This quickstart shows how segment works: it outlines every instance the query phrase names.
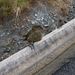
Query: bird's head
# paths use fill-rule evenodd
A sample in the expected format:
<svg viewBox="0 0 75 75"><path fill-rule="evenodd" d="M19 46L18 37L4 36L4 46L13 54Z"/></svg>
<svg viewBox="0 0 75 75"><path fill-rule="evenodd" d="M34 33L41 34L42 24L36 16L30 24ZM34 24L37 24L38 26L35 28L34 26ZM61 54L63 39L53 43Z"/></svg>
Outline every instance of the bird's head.
<svg viewBox="0 0 75 75"><path fill-rule="evenodd" d="M43 31L44 30L42 26L40 25L36 25L32 27L32 30L39 30Z"/></svg>

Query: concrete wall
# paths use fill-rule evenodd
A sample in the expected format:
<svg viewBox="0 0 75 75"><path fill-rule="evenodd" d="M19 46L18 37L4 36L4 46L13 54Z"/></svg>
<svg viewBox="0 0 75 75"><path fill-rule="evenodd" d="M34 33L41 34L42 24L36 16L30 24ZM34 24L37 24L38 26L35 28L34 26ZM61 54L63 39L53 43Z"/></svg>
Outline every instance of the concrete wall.
<svg viewBox="0 0 75 75"><path fill-rule="evenodd" d="M68 53L65 55L63 55L69 57L67 56L69 52L70 53L71 53L70 50L66 49L72 46L75 42L75 19L73 19L73 20L64 25L59 29L57 29L43 37L42 40L36 43L35 44L35 50L31 50L31 48L29 47L27 47L20 51L14 54L8 58L4 60L1 62L0 63L0 75L43 75L43 74L42 74L44 70L43 69L48 66L49 63L52 66L48 69L50 69L50 74L51 74L57 69L55 68L59 66L58 62L62 60L57 61L57 63L53 61L58 60L58 58L66 52ZM56 64L56 66L55 66L52 64ZM47 75L45 73L44 75ZM62 58L64 59L63 56Z"/></svg>
<svg viewBox="0 0 75 75"><path fill-rule="evenodd" d="M68 63L71 62L70 58L72 58L75 57L75 44L72 45L64 51L64 52L61 54L55 59L54 60L41 69L41 70L40 70L33 75L54 75L54 74L57 75L59 74L60 75L62 74L62 70L60 74L59 71L58 71L65 63ZM71 68L71 72L68 72L68 74L67 75L69 74L69 75L71 75L71 73L73 71L74 68L72 69L71 67L69 67L69 65L67 65L68 67L65 67L65 70L63 72L65 73L63 75L66 75L68 67ZM58 72L58 74L55 74L56 71ZM70 71L70 69L68 71ZM71 65L71 64L70 65ZM73 66L72 66L73 67ZM65 70L66 70L66 71ZM69 73L70 73L70 74Z"/></svg>

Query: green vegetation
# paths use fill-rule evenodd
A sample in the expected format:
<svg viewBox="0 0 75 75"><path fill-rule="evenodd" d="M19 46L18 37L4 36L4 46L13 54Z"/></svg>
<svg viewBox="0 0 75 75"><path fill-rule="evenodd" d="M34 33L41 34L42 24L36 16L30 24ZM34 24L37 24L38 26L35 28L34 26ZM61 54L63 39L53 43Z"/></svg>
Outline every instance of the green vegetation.
<svg viewBox="0 0 75 75"><path fill-rule="evenodd" d="M0 16L6 16L10 14L12 9L12 3L11 5L10 0L6 1L8 0L0 0Z"/></svg>
<svg viewBox="0 0 75 75"><path fill-rule="evenodd" d="M17 7L20 7L22 9L26 7L29 1L30 0L0 0L0 17L4 17L10 15L14 13Z"/></svg>
<svg viewBox="0 0 75 75"><path fill-rule="evenodd" d="M18 6L22 8L26 7L29 1L27 0L17 0L17 6Z"/></svg>

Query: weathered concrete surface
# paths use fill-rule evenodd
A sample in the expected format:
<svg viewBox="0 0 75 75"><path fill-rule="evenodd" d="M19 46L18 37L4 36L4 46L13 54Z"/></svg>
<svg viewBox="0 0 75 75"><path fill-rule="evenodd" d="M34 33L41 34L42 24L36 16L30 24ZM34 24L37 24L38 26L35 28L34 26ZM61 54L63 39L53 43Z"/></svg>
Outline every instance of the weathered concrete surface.
<svg viewBox="0 0 75 75"><path fill-rule="evenodd" d="M72 45L61 54L55 59L51 62L48 64L43 68L34 74L35 75L67 75L65 74L69 75L73 75L72 74L74 75L75 73L75 71L73 72L74 67L71 67L73 68L69 67L70 70L70 68L72 69L71 73L70 71L71 70L67 71L68 70L68 65L66 64L65 67L67 65L67 67L63 68L63 72L62 70L61 66L62 68L62 64L63 66L65 63L69 63L70 62L70 58L74 58L75 56L75 44ZM60 69L61 67L61 71ZM75 64L74 63L74 65L75 65ZM66 68L67 68L67 69L66 70ZM69 73L70 73L70 74L69 74Z"/></svg>
<svg viewBox="0 0 75 75"><path fill-rule="evenodd" d="M68 51L64 53L62 57L60 58L59 56L59 60L61 60L61 62L63 58L64 59L63 62L61 64L59 63L58 62L59 66L58 64L59 68L58 66L56 70L52 75L75 75L75 44L73 44L69 49L68 47ZM47 75L51 75L51 73L48 72ZM48 70L49 72L49 67ZM56 64L57 64L57 63L56 62ZM50 67L51 67L51 66L50 65Z"/></svg>
<svg viewBox="0 0 75 75"><path fill-rule="evenodd" d="M51 62L51 63L56 59L58 59L56 58L68 49L66 48L68 48L73 44L75 43L75 19L73 19L73 20L64 25L59 29L54 30L53 32L49 34L42 38L43 39L39 42L35 43L35 50L31 50L31 48L29 47L27 47L22 50L18 52L6 59L1 62L0 63L0 75L30 75L34 74L40 70L44 67ZM52 68L51 66L53 72L53 68L54 70L55 68L56 67Z"/></svg>

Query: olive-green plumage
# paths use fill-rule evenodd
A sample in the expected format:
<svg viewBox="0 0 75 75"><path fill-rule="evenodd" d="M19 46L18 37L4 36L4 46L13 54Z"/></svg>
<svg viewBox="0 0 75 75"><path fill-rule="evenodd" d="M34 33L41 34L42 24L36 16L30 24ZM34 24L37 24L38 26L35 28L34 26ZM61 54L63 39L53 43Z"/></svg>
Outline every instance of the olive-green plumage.
<svg viewBox="0 0 75 75"><path fill-rule="evenodd" d="M23 40L27 40L30 44L34 44L32 43L37 42L40 41L42 38L42 34L43 28L40 26L33 26L31 30L25 35L24 34L25 39Z"/></svg>

